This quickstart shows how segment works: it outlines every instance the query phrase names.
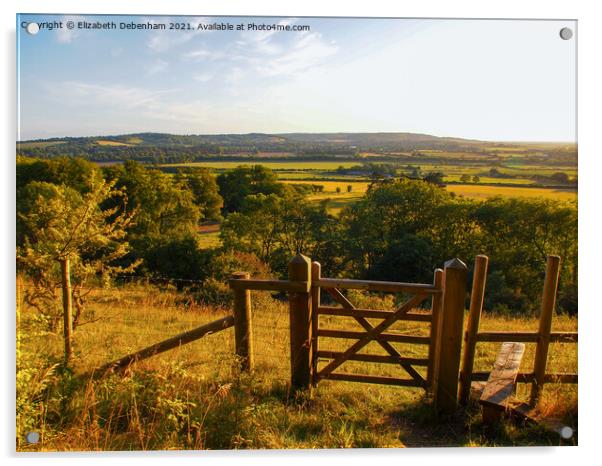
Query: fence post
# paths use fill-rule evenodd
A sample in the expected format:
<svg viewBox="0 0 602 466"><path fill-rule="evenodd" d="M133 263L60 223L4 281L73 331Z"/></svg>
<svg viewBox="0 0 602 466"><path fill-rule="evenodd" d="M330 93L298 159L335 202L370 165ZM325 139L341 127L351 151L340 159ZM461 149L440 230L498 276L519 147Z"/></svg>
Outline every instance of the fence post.
<svg viewBox="0 0 602 466"><path fill-rule="evenodd" d="M436 410L444 414L451 414L457 409L458 401L458 387L464 311L465 305L467 274L467 267L462 261L456 258L445 262L445 270L443 308L441 319L440 337L437 346L439 357L437 385L434 395L434 403Z"/></svg>
<svg viewBox="0 0 602 466"><path fill-rule="evenodd" d="M439 353L437 345L439 340L439 336L441 315L441 311L443 300L443 287L444 273L442 269L436 269L434 273L433 285L442 292L433 295L431 308L432 318L430 332L430 339L428 356L427 385L430 393L433 394L437 383L437 377L438 357Z"/></svg>
<svg viewBox="0 0 602 466"><path fill-rule="evenodd" d="M312 365L311 354L311 348L312 336L311 332L312 322L311 295L309 291L311 282L311 260L307 257L298 253L288 264L288 275L291 282L297 281L308 282L308 292L289 292L290 319L291 376L291 387L296 388L309 388L311 380L311 369Z"/></svg>
<svg viewBox="0 0 602 466"><path fill-rule="evenodd" d="M234 288L234 314L235 336L235 348L236 354L240 359L240 366L242 371L249 371L253 369L254 364L253 345L252 322L251 299L251 293L249 289L239 288ZM237 272L231 275L233 279L250 279L250 274L246 272Z"/></svg>
<svg viewBox="0 0 602 466"><path fill-rule="evenodd" d="M474 270L469 313L466 331L464 335L464 341L465 345L460 376L460 393L459 397L461 405L467 405L470 394L475 351L477 340L477 335L483 306L486 283L488 264L488 257L485 255L478 255L475 260L475 266Z"/></svg>
<svg viewBox="0 0 602 466"><path fill-rule="evenodd" d="M319 315L317 310L320 304L320 287L313 285L311 289L311 320L312 324L311 329L311 346L310 350L311 356L311 383L314 388L317 384L318 362L317 354L318 348L318 335L317 337ZM321 279L321 264L316 261L312 262L311 274L312 284Z"/></svg>
<svg viewBox="0 0 602 466"><path fill-rule="evenodd" d="M538 335L534 365L534 378L531 390L531 404L535 404L543 387L545 380L545 375L553 314L555 307L556 295L559 277L560 265L560 256L548 256L542 298Z"/></svg>
<svg viewBox="0 0 602 466"><path fill-rule="evenodd" d="M73 329L72 316L72 295L70 277L70 262L68 258L60 259L62 276L62 290L63 312L63 324L65 359L68 363L72 355L72 333Z"/></svg>

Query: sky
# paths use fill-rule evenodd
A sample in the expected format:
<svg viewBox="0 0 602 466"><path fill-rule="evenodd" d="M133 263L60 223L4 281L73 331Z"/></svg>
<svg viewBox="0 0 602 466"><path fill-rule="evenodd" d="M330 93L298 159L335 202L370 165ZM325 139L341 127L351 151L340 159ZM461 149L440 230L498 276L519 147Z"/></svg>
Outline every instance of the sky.
<svg viewBox="0 0 602 466"><path fill-rule="evenodd" d="M144 132L193 134L319 132L407 132L495 141L576 141L576 38L561 40L559 30L568 26L576 33L575 21L529 20L486 20L212 17L74 16L28 14L17 16L18 140L58 137L111 135ZM249 23L310 29L282 31L249 30ZM121 29L121 24L166 24L167 30ZM116 29L105 30L77 28L81 22L115 23ZM43 26L37 35L28 34L24 26L33 21ZM201 28L216 24L231 24L235 30L208 30ZM169 30L170 23L184 24L189 30ZM63 27L49 30L42 23L61 22ZM66 28L68 20L76 24L73 29Z"/></svg>

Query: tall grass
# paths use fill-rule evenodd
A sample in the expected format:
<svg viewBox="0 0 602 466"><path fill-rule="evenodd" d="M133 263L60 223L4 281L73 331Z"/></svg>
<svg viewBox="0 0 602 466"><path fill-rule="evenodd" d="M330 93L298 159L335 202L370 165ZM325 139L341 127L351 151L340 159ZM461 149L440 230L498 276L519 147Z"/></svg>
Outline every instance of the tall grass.
<svg viewBox="0 0 602 466"><path fill-rule="evenodd" d="M94 289L81 326L75 331L74 358L67 368L62 361L62 335L45 332L34 311L21 302L18 324L17 385L17 448L21 451L203 449L264 448L327 448L456 445L558 445L558 436L538 429L505 423L493 433L482 424L478 407L472 405L465 415L442 422L433 416L429 401L422 390L329 381L323 381L312 392L291 392L288 384L289 374L288 303L266 292L253 292L253 315L256 368L252 374L240 374L234 351L234 338L232 328L135 364L126 372L94 380L86 373L130 352L231 313L229 309L205 305L172 288L130 285L119 289ZM548 415L561 418L568 424L576 428L577 386L547 384L540 406ZM576 345L553 344L547 370L576 372L577 358ZM483 329L522 330L538 327L535 319L495 317L485 314L482 325ZM344 371L404 377L402 370L393 365L345 362ZM353 293L349 298L361 307L388 309L395 305L395 298ZM480 343L477 348L476 370L490 370L500 344ZM320 327L361 330L350 318L321 316ZM429 325L417 322L398 322L391 331L427 335ZM320 339L320 348L342 351L351 344L348 340ZM397 345L398 350L407 356L426 357L426 347ZM555 330L576 330L576 318L556 317ZM29 444L23 439L30 430L42 434L40 443ZM522 367L526 371L532 368L533 348L528 348ZM364 352L383 355L377 344L371 343ZM526 397L528 386L520 386L516 396Z"/></svg>

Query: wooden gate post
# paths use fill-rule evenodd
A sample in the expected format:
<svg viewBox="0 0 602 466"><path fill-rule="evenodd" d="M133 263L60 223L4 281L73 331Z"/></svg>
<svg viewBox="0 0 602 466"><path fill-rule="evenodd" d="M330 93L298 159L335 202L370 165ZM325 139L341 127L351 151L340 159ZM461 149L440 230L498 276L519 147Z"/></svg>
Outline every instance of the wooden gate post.
<svg viewBox="0 0 602 466"><path fill-rule="evenodd" d="M318 360L317 356L318 346L318 338L317 334L318 330L319 316L317 309L319 307L321 298L320 297L320 286L312 286L311 291L311 320L312 324L311 329L311 346L310 350L311 360L311 382L314 388L317 384ZM321 279L321 263L313 261L311 272L312 284Z"/></svg>
<svg viewBox="0 0 602 466"><path fill-rule="evenodd" d="M290 321L291 375L291 386L296 389L301 388L309 388L311 381L311 372L312 362L311 357L312 321L311 296L310 292L311 280L311 260L306 256L299 254L288 263L288 274L290 282L299 281L307 283L306 292L289 292Z"/></svg>
<svg viewBox="0 0 602 466"><path fill-rule="evenodd" d="M437 379L439 350L437 346L439 342L439 336L441 320L441 316L443 297L442 293L433 294L431 309L432 319L431 324L428 357L427 380L428 392L433 395L438 381ZM444 271L439 268L434 271L433 285L439 290L443 290Z"/></svg>
<svg viewBox="0 0 602 466"><path fill-rule="evenodd" d="M531 404L536 403L542 388L545 381L545 375L553 314L556 302L556 295L559 277L560 265L560 256L548 256L542 298L538 335L534 365L534 378L531 390Z"/></svg>
<svg viewBox="0 0 602 466"><path fill-rule="evenodd" d="M70 277L70 263L68 258L60 260L62 276L62 290L63 312L63 324L65 359L67 362L71 359L72 353L72 333L73 329L72 314L72 295Z"/></svg>
<svg viewBox="0 0 602 466"><path fill-rule="evenodd" d="M462 261L456 258L445 262L443 310L440 323L441 327L439 333L440 337L437 346L439 357L437 385L434 395L434 403L436 410L444 414L452 414L457 409L458 401L458 387L464 311L465 305L467 274L467 267Z"/></svg>
<svg viewBox="0 0 602 466"><path fill-rule="evenodd" d="M249 289L239 288L234 288L234 314L235 336L235 349L236 353L240 358L240 366L242 371L249 371L253 369L254 364L253 345L252 322L251 299L251 293ZM250 279L250 274L246 272L237 272L232 275L232 279Z"/></svg>
<svg viewBox="0 0 602 466"><path fill-rule="evenodd" d="M465 345L460 376L460 404L467 405L470 394L475 351L477 340L477 335L483 306L488 265L488 257L485 255L477 255L475 262L468 320L464 340Z"/></svg>

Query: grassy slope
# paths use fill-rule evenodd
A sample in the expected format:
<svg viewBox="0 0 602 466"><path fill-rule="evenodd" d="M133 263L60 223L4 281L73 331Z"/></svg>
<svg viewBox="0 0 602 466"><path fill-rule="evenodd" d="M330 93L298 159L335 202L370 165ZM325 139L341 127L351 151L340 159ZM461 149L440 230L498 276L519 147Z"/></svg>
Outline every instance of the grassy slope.
<svg viewBox="0 0 602 466"><path fill-rule="evenodd" d="M39 379L25 385L32 395L20 394L32 411L19 419L20 431L36 430L42 433L42 443L33 446L20 443L19 450L56 450L287 448L385 447L448 445L553 445L559 442L558 436L533 428L521 429L507 423L490 433L482 425L478 408L471 408L466 415L442 422L434 418L422 390L328 381L323 381L311 395L290 393L287 384L289 375L288 308L286 302L274 300L267 292L253 293L256 370L253 376L240 375L233 368L233 330L229 329L139 363L125 376L115 375L93 383L80 375L133 350L226 315L227 310L197 305L176 291L129 285L126 289L94 290L85 320L101 320L81 326L75 333L74 377L53 375L45 377L59 386L52 394L36 395ZM60 359L62 341L60 334L43 334L36 323L34 311L23 305L19 330L20 340L19 365L32 366L34 373L41 374L48 361ZM549 384L545 389L542 408L576 428L577 387ZM553 345L548 370L576 372L577 364L576 345ZM503 319L485 315L482 327L508 330L537 328L535 319ZM344 371L403 376L394 366L347 362ZM500 345L480 343L476 357L476 370L490 368ZM392 300L356 295L350 299L362 307L389 308L395 304ZM397 323L393 330L404 333L427 334L427 323ZM333 317L320 322L326 328L358 329L351 319ZM559 316L554 323L555 330L576 330L577 320ZM344 350L349 341L320 339L321 349ZM406 345L398 347L404 354L423 357L427 348ZM532 366L533 348L529 348L522 367L527 370ZM380 355L380 348L373 342L363 351ZM526 396L526 387L519 387L518 396Z"/></svg>

